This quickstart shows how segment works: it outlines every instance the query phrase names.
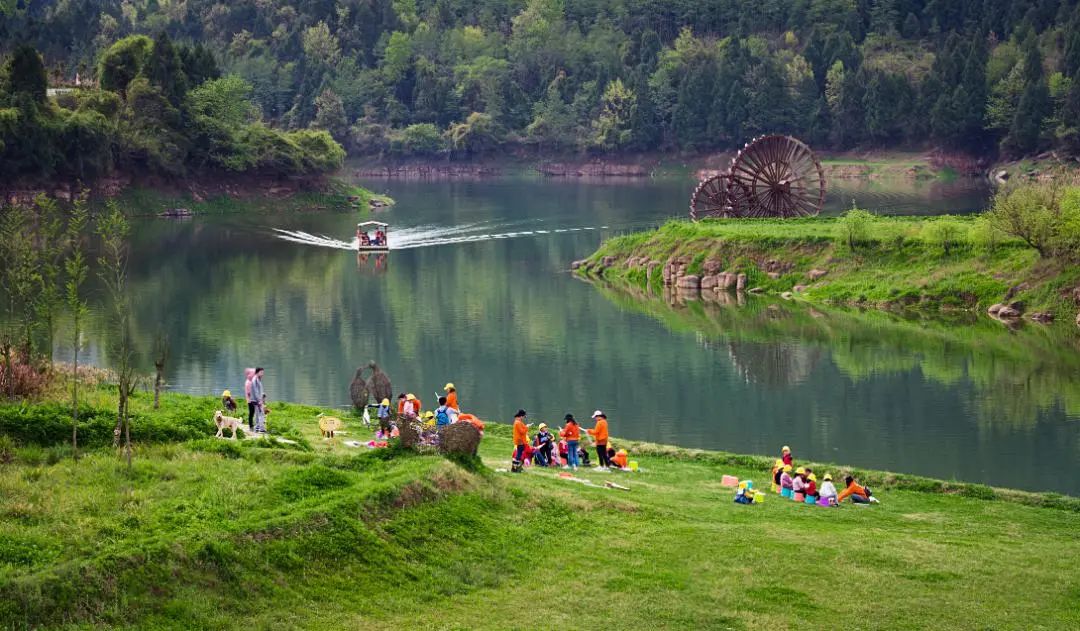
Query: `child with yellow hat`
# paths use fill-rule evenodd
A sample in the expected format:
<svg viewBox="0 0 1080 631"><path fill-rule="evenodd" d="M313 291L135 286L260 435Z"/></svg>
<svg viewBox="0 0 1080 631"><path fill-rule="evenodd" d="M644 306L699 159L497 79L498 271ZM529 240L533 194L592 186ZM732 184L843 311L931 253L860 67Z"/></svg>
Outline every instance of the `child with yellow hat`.
<svg viewBox="0 0 1080 631"><path fill-rule="evenodd" d="M837 498L838 494L834 484L830 473L826 473L823 478L819 494L820 496L819 503L824 503L828 505L835 505L837 502Z"/></svg>
<svg viewBox="0 0 1080 631"><path fill-rule="evenodd" d="M805 497L804 501L808 504L815 504L818 500L818 493L816 483L817 479L815 474L807 468L806 481L804 491Z"/></svg>
<svg viewBox="0 0 1080 631"><path fill-rule="evenodd" d="M231 394L230 390L227 389L222 392L222 404L228 415L234 416L237 409L237 404Z"/></svg>
<svg viewBox="0 0 1080 631"><path fill-rule="evenodd" d="M772 489L773 493L779 493L781 488L780 483L780 478L783 471L784 464L781 459L777 459L774 463L774 465L771 471Z"/></svg>
<svg viewBox="0 0 1080 631"><path fill-rule="evenodd" d="M789 446L786 445L782 447L781 454L781 459L785 465L793 465L793 458L791 450Z"/></svg>
<svg viewBox="0 0 1080 631"><path fill-rule="evenodd" d="M792 499L797 502L803 502L805 499L805 479L806 471L802 466L796 469L794 478L792 480L792 487L793 495Z"/></svg>
<svg viewBox="0 0 1080 631"><path fill-rule="evenodd" d="M784 465L780 478L781 496L790 499L793 497L793 479L791 475L792 469L792 465Z"/></svg>
<svg viewBox="0 0 1080 631"><path fill-rule="evenodd" d="M380 403L377 409L377 416L379 427L380 439L383 440L387 439L392 431L390 419L391 415L390 400L385 397Z"/></svg>

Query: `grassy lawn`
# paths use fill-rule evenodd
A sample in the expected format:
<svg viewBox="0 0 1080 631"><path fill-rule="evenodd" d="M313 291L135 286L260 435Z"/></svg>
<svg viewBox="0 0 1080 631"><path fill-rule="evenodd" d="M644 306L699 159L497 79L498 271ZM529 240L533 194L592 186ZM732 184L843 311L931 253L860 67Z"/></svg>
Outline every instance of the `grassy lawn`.
<svg viewBox="0 0 1080 631"><path fill-rule="evenodd" d="M989 245L981 240L984 227L976 217L874 217L863 226L864 234L854 249L845 244L843 219L829 218L774 220L712 220L698 223L672 221L654 231L632 233L607 240L588 260L590 269L584 273L622 281L660 293L663 288L659 272L648 280L645 259L663 263L678 257L688 262L688 274L701 274L706 260L717 260L725 271L747 274L747 288L761 288L764 292L778 294L798 288L797 298L812 302L938 310L982 310L1003 299L1010 288L1018 287L1012 299L1023 301L1028 312L1047 310L1071 324L1078 306L1070 298L1073 287L1080 287L1080 267L1040 259L1035 251L1013 239L1002 239ZM597 272L598 262L613 256L614 264ZM947 247L940 237L942 225L952 234ZM815 269L827 272L822 278L813 281L807 273ZM630 258L638 258L637 265L626 265ZM771 269L778 270L774 278L767 273Z"/></svg>
<svg viewBox="0 0 1080 631"><path fill-rule="evenodd" d="M155 443L150 435L139 441L130 473L109 446L91 448L76 464L66 447L36 444L25 429L4 420L10 440L0 451L0 622L5 627L497 629L616 627L701 628L1075 628L1080 622L1080 501L1058 496L1040 496L875 472L856 472L877 487L879 506L832 509L798 505L770 495L764 505L737 506L719 478L729 473L765 484L767 459L623 442L643 469L636 473L578 472L591 486L560 478L557 470L528 469L520 475L505 473L511 449L508 426L490 425L481 449L482 464L345 445L371 436L357 421L330 442L319 437L313 407L278 404L270 417L270 427L296 443L198 439ZM168 394L159 413L149 409L149 395L139 395L134 404L138 426L174 425L212 435L208 421L216 400ZM12 419L16 407L33 418L40 406L0 406L0 419ZM109 394L97 390L90 403L104 411ZM629 492L602 487L606 479L631 487Z"/></svg>

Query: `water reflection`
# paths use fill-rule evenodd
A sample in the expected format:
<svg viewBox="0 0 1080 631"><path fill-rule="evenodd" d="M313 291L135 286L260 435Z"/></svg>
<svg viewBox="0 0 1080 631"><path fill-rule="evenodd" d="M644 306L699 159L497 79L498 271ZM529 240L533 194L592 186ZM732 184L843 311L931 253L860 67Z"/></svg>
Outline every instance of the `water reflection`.
<svg viewBox="0 0 1080 631"><path fill-rule="evenodd" d="M242 368L258 364L267 367L266 388L272 399L347 406L348 385L356 368L375 358L399 390L407 388L427 400L448 380L458 385L464 405L484 418L501 421L521 406L550 423L569 411L583 416L599 407L610 413L615 436L748 453L774 453L780 444L792 444L799 456L1021 487L1080 492L1080 425L1077 421L1076 346L1033 327L1013 335L984 323L913 322L875 313L848 315L770 307L761 300L730 298L731 305L690 303L674 307L657 298L596 289L566 274L567 263L591 253L604 237L682 216L692 183L681 180L590 184L562 181L498 180L482 182L375 182L399 203L379 217L391 223L391 234L420 235L413 247L380 257L279 239L280 230L348 239L355 233L356 215L345 213L263 214L199 217L187 222L137 221L133 233L134 326L145 362L156 331L169 333L174 359L168 375L173 389L208 394L241 387ZM957 211L953 200L936 204L914 191L894 207L907 212ZM98 318L89 334L98 349L110 335ZM505 235L467 240L439 236ZM1053 474L1044 466L1049 460L1060 465Z"/></svg>

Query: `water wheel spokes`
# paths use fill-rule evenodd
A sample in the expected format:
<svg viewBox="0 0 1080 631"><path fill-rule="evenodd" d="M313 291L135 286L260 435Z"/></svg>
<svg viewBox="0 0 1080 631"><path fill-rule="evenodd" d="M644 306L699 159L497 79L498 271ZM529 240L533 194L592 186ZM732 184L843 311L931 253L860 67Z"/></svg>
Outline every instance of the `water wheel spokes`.
<svg viewBox="0 0 1080 631"><path fill-rule="evenodd" d="M701 181L695 189L691 197L690 214L692 220L697 221L705 218L728 217L734 216L731 202L729 195L730 177L725 174L720 174Z"/></svg>
<svg viewBox="0 0 1080 631"><path fill-rule="evenodd" d="M825 192L824 172L810 148L800 141L789 136L773 135L758 138L744 146L732 161L730 172L732 180L731 189L736 189L738 184L745 188L747 193L746 207L742 214L749 217L793 217L817 215L823 207Z"/></svg>

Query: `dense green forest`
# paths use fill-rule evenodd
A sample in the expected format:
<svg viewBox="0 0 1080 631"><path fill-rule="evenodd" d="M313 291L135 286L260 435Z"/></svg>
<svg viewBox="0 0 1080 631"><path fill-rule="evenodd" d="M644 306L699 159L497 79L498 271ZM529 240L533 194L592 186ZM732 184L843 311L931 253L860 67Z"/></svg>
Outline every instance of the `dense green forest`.
<svg viewBox="0 0 1080 631"><path fill-rule="evenodd" d="M929 145L981 154L1027 155L1051 148L1080 154L1080 10L1074 0L576 0L323 0L302 3L279 0L95 0L49 3L32 0L0 0L0 42L27 42L41 51L53 76L70 80L77 73L120 89L104 72L102 60L117 40L135 34L172 37L183 51L210 51L233 90L250 91L255 119L286 129L323 128L355 154L470 156L502 148L529 148L542 152L703 151L739 145L754 134L792 132L821 147L839 148ZM159 85L174 108L184 108L180 96ZM187 162L216 159L196 152Z"/></svg>
<svg viewBox="0 0 1080 631"><path fill-rule="evenodd" d="M250 100L251 86L234 75L222 76L213 55L203 46L176 46L163 31L154 39L141 35L126 36L100 52L94 71L99 85L60 90L52 99L48 94L48 76L40 54L27 43L14 49L0 72L0 171L6 183L58 178L73 179L88 184L119 169L127 173L146 173L168 176L188 176L215 168L238 173L282 176L321 173L339 168L345 152L325 130L279 131L263 124L258 109Z"/></svg>

